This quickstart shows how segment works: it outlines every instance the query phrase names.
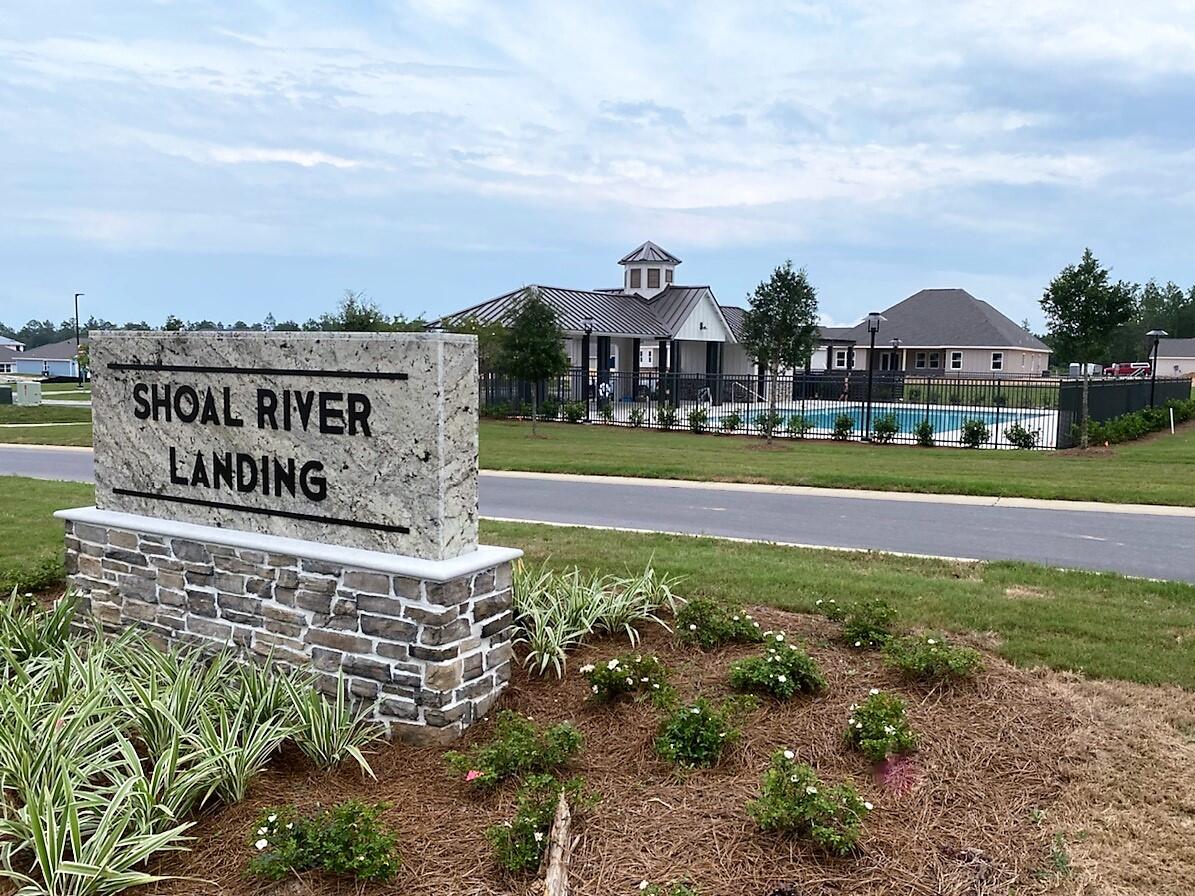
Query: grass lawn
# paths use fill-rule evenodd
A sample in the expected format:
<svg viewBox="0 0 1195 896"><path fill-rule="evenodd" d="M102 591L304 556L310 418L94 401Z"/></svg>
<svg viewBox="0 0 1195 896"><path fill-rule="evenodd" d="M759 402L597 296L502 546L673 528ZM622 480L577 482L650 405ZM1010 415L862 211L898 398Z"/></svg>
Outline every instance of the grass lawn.
<svg viewBox="0 0 1195 896"><path fill-rule="evenodd" d="M480 427L480 457L482 469L510 470L744 482L903 491L1195 506L1195 424L1186 425L1173 437L1167 431L1139 441L1085 452L977 450L778 439L769 449L759 437L706 435L604 426L540 424L541 438L531 440L529 423L483 420Z"/></svg>
<svg viewBox="0 0 1195 896"><path fill-rule="evenodd" d="M963 564L861 553L827 552L677 536L650 535L483 521L482 540L524 548L528 560L621 573L653 562L659 570L686 577L679 593L795 610L812 610L817 598L883 597L900 610L900 623L961 632L990 632L997 650L1014 663L1080 670L1090 675L1195 688L1195 586L1128 579L1113 575L1061 571L1019 563ZM23 587L46 585L62 580L62 525L51 516L53 510L92 503L92 486L0 476L0 587L9 591L17 578Z"/></svg>
<svg viewBox="0 0 1195 896"><path fill-rule="evenodd" d="M33 407L0 406L0 443L63 446L92 446L91 409L83 407L43 406ZM39 424L58 423L70 425L43 426L35 425L24 426L20 424Z"/></svg>
<svg viewBox="0 0 1195 896"><path fill-rule="evenodd" d="M29 424L71 422L91 422L91 409L83 407L45 406L26 407L20 406L0 405L0 424ZM0 437L4 434L0 429Z"/></svg>
<svg viewBox="0 0 1195 896"><path fill-rule="evenodd" d="M71 401L86 402L91 400L91 392L88 390L84 391L64 390L52 392L43 392L43 399L52 399L56 401Z"/></svg>
<svg viewBox="0 0 1195 896"><path fill-rule="evenodd" d="M80 387L77 382L72 382L68 383L46 383L42 385L42 390L43 394L55 392L66 392L80 390ZM86 382L81 388L82 391L90 392L91 386L90 382Z"/></svg>

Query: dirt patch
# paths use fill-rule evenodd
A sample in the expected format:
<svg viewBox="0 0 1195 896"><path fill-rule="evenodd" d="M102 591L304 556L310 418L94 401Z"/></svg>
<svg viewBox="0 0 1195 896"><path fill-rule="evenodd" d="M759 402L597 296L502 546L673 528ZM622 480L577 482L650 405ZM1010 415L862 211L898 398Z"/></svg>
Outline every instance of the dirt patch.
<svg viewBox="0 0 1195 896"><path fill-rule="evenodd" d="M1014 585L1005 589L1004 594L1006 598L1017 600L1026 599L1047 599L1055 597L1052 593L1044 589L1031 586Z"/></svg>
<svg viewBox="0 0 1195 896"><path fill-rule="evenodd" d="M1071 858L1074 892L1080 896L1188 896L1195 891L1195 735L1195 694L1176 687L1157 688L1123 682L1094 682L1050 673L1045 677L1056 696L1076 707L1082 721L1072 736L1068 753L1074 760L1067 773L1069 782L1051 820L1064 839Z"/></svg>
<svg viewBox="0 0 1195 896"><path fill-rule="evenodd" d="M743 740L719 768L679 776L651 750L659 714L648 705L589 706L585 684L575 672L561 681L517 675L500 704L548 723L570 718L583 730L587 744L574 769L602 796L599 804L579 819L573 867L575 892L584 896L635 893L639 881L691 880L703 896L764 896L787 886L806 896L837 894L952 894L976 896L1038 891L1049 883L1051 833L1039 813L1050 813L1077 758L1066 755L1068 738L1082 723L1046 680L992 658L975 685L946 690L910 687L882 666L876 654L852 652L831 642L835 627L818 618L760 609L757 619L803 638L831 682L825 696L763 705L749 717ZM350 883L316 879L269 886L245 877L251 823L265 805L294 804L304 808L352 797L391 803L386 820L397 829L405 867L396 881L368 892L395 894L504 894L528 892L529 881L506 879L493 865L484 837L485 827L510 817L513 787L482 799L447 774L441 751L394 744L381 747L373 762L379 781L364 781L349 768L322 775L290 750L255 781L247 802L211 814L199 821L193 850L161 864L161 870L212 882L174 881L156 887L157 893L355 893ZM744 810L774 749L788 746L814 765L826 781L850 780L875 806L856 857L829 859L798 840L757 832ZM872 686L905 694L912 724L923 735L911 787L897 790L881 787L866 760L843 749L840 739L850 703L861 700ZM684 696L726 694L726 664L755 650L740 647L704 654L676 646L663 630L654 630L641 647L664 658ZM627 650L622 642L589 645L574 656L571 668ZM486 739L489 724L473 729L465 743Z"/></svg>

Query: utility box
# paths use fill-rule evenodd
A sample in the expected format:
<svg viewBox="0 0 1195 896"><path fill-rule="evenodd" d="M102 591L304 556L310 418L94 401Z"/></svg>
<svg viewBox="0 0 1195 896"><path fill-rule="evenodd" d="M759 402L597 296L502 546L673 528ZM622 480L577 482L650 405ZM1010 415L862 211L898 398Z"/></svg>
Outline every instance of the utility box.
<svg viewBox="0 0 1195 896"><path fill-rule="evenodd" d="M14 384L12 404L19 406L39 406L42 402L42 394L41 383L37 382L24 382Z"/></svg>
<svg viewBox="0 0 1195 896"><path fill-rule="evenodd" d="M0 387L0 405L11 405L13 402L13 391L11 387L8 386Z"/></svg>

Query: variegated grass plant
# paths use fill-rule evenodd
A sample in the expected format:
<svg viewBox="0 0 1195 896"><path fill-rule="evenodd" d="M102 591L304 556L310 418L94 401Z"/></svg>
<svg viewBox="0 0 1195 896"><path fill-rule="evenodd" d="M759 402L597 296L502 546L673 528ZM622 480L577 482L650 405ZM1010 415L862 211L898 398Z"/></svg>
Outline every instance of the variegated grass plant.
<svg viewBox="0 0 1195 896"><path fill-rule="evenodd" d="M553 570L546 560L541 566L518 563L513 573L515 623L519 630L515 643L526 649L524 664L540 675L552 668L558 677L564 674L568 652L593 633L624 634L633 646L640 640L639 628L648 622L668 627L658 614L662 610L675 611L678 600L674 593L678 579L656 571L650 562L641 573L623 576L588 574L576 567L566 570Z"/></svg>
<svg viewBox="0 0 1195 896"><path fill-rule="evenodd" d="M372 775L360 748L378 734L344 696L326 703L307 679L239 661L226 652L212 657L158 650L133 631L113 641L72 634L73 601L65 599L49 610L14 595L0 605L0 876L18 887L21 896L104 896L160 879L146 870L148 859L160 852L185 848L189 814L216 800L228 803L243 799L251 781L289 738L324 768L350 757Z"/></svg>

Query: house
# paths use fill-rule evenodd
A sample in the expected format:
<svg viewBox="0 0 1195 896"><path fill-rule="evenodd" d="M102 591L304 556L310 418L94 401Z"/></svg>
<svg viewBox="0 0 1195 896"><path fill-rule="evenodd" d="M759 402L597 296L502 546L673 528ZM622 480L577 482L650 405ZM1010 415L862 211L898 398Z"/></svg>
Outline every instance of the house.
<svg viewBox="0 0 1195 896"><path fill-rule="evenodd" d="M16 352L23 351L25 346L24 343L13 338L0 335L0 350L8 350L12 352Z"/></svg>
<svg viewBox="0 0 1195 896"><path fill-rule="evenodd" d="M77 359L79 348L73 339L32 348L13 355L11 362L12 373L29 374L36 376L49 377L78 378L79 368Z"/></svg>
<svg viewBox="0 0 1195 896"><path fill-rule="evenodd" d="M876 337L875 371L901 371L922 375L947 374L980 374L989 376L1040 375L1048 369L1050 350L1043 342L988 303L961 289L924 289L883 311ZM867 320L839 334L843 344L832 347L829 367L833 369L867 369L870 334ZM847 341L855 344L853 366L850 351Z"/></svg>
<svg viewBox="0 0 1195 896"><path fill-rule="evenodd" d="M15 372L14 360L18 352L8 347L0 346L0 374L7 374Z"/></svg>
<svg viewBox="0 0 1195 896"><path fill-rule="evenodd" d="M1157 373L1161 376L1190 376L1195 375L1195 338L1163 338L1158 341L1157 356Z"/></svg>
<svg viewBox="0 0 1195 896"><path fill-rule="evenodd" d="M534 288L555 310L565 337L565 349L574 368L598 371L600 375L627 373L628 388L644 370L699 374L750 374L753 364L741 344L737 330L741 323L742 309L721 306L708 285L680 285L674 277L681 260L649 240L620 259L622 286L586 290L537 285L516 289L479 304L446 316L436 323L445 324L471 319L485 323L510 321L526 288Z"/></svg>

